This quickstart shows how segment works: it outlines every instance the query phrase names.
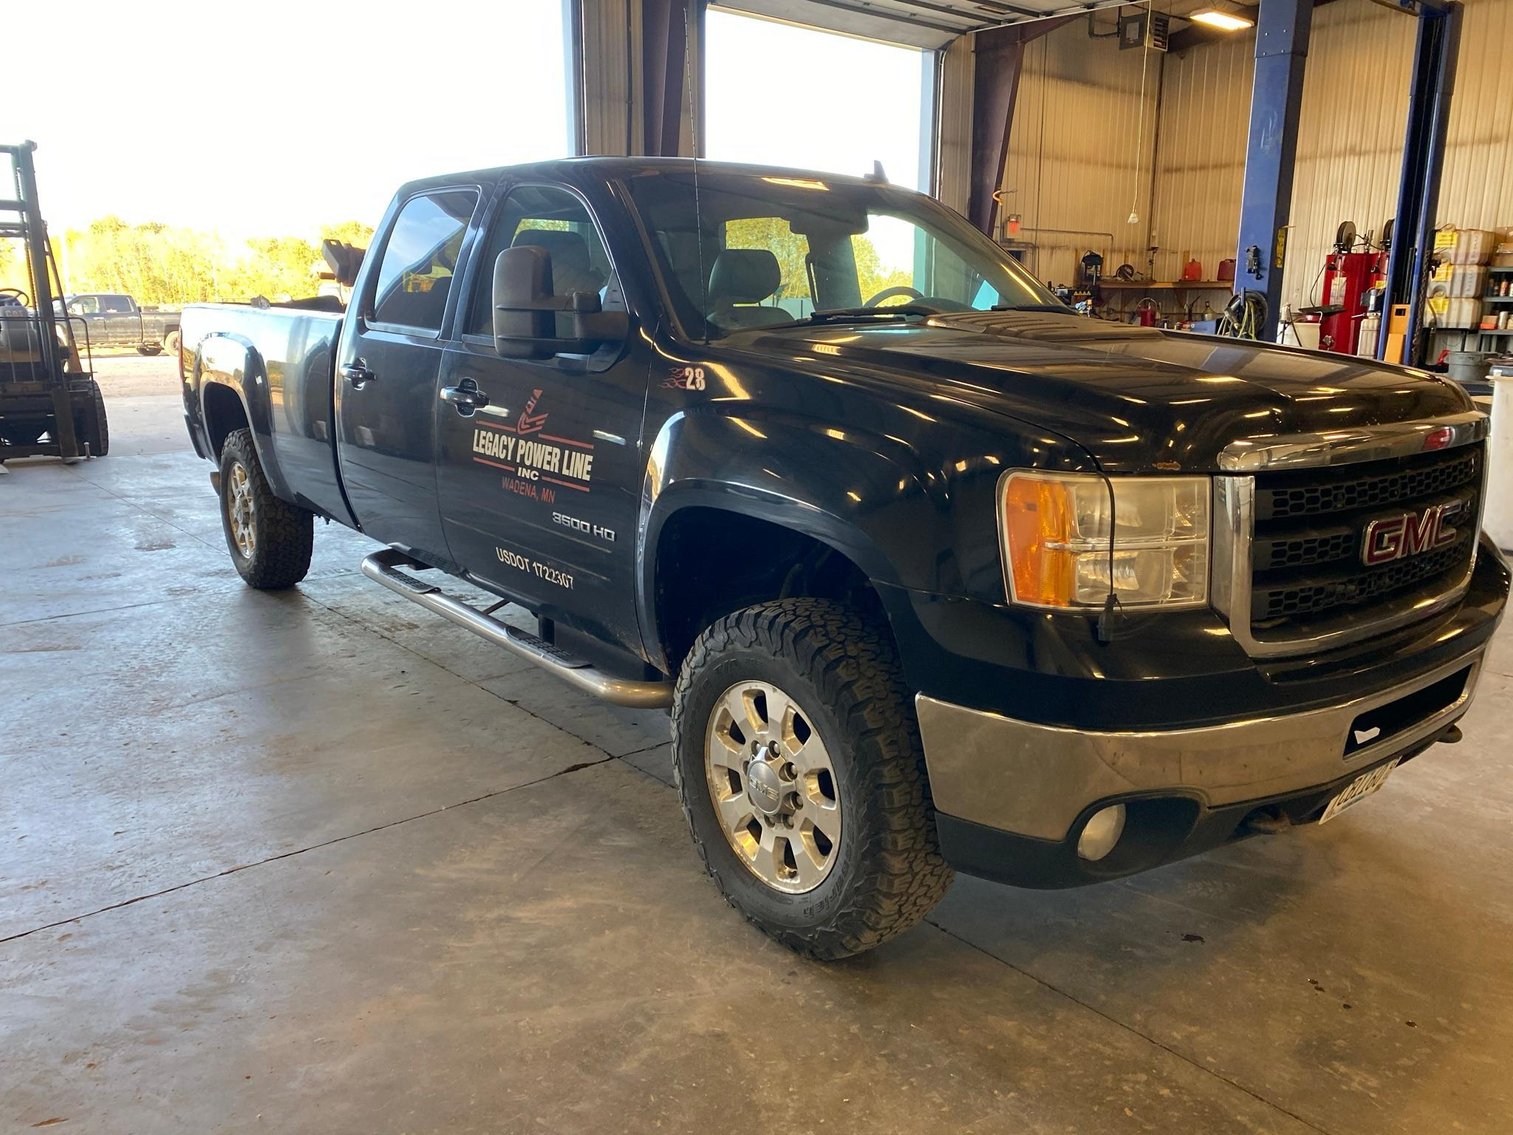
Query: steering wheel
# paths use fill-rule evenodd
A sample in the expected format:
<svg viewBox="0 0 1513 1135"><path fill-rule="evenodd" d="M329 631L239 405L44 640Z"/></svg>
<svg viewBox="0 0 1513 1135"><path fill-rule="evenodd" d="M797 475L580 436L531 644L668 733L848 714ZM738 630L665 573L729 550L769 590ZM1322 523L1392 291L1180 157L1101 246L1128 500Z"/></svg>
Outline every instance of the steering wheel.
<svg viewBox="0 0 1513 1135"><path fill-rule="evenodd" d="M0 287L0 296L11 296L15 298L20 306L24 307L29 306L29 296L22 289L11 287Z"/></svg>
<svg viewBox="0 0 1513 1135"><path fill-rule="evenodd" d="M885 300L902 296L915 300L924 299L924 294L913 287L902 285L887 287L866 300L864 306L870 308L879 306Z"/></svg>

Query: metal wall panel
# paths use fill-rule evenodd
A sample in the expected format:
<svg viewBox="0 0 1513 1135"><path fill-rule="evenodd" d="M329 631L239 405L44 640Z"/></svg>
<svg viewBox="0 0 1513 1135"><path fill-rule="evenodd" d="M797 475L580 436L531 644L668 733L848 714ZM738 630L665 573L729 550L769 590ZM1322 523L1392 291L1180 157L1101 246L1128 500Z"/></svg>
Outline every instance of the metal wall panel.
<svg viewBox="0 0 1513 1135"><path fill-rule="evenodd" d="M1377 233L1395 210L1416 19L1367 0L1339 0L1316 9L1305 81L1283 298L1296 307L1316 303L1320 269L1342 219ZM1255 43L1252 35L1199 46L1166 59L1157 153L1153 242L1160 246L1154 274L1167 279L1178 274L1184 250L1201 261L1207 276L1220 259L1234 256ZM1463 227L1505 229L1513 225L1513 43L1513 1L1467 0L1438 221Z"/></svg>
<svg viewBox="0 0 1513 1135"><path fill-rule="evenodd" d="M1453 97L1449 131L1449 147L1442 185L1439 221L1461 227L1503 229L1513 228L1513 0L1471 0L1466 4L1457 87Z"/></svg>
<svg viewBox="0 0 1513 1135"><path fill-rule="evenodd" d="M1107 272L1126 261L1144 269L1156 117L1156 98L1164 55L1152 51L1146 61L1145 96L1141 101L1143 51L1118 49L1115 39L1088 37L1088 23L1079 20L1034 41L1026 47L1003 185L1006 196L1004 210L1021 216L1026 263L1039 278L1062 283L1073 280L1078 260L1090 249L1104 254ZM1132 205L1139 221L1128 224Z"/></svg>
<svg viewBox="0 0 1513 1135"><path fill-rule="evenodd" d="M1166 59L1160 107L1151 244L1157 247L1152 274L1156 279L1175 280L1189 256L1200 261L1205 279L1215 278L1219 261L1236 256L1239 207L1243 184L1251 88L1254 65L1254 37L1245 36L1198 47Z"/></svg>

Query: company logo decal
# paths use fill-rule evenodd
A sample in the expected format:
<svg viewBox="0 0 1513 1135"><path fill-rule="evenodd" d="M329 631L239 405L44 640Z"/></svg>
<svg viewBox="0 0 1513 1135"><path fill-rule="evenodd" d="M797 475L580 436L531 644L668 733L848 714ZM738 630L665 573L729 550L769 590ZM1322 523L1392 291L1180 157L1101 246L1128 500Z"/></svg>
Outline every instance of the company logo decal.
<svg viewBox="0 0 1513 1135"><path fill-rule="evenodd" d="M540 432L545 426L548 418L548 413L534 414L533 412L543 392L539 388L533 390L532 394L518 420L516 428L520 435Z"/></svg>
<svg viewBox="0 0 1513 1135"><path fill-rule="evenodd" d="M480 420L472 431L472 461L504 471L502 485L508 491L549 504L556 501L555 486L586 493L591 491L595 457L593 443L545 433L549 411L535 412L543 391L536 389L514 426Z"/></svg>
<svg viewBox="0 0 1513 1135"><path fill-rule="evenodd" d="M1364 528L1361 561L1368 566L1377 566L1442 547L1456 540L1457 530L1449 524L1465 508L1465 501L1456 501L1429 507L1417 513L1406 513L1392 518L1373 520Z"/></svg>

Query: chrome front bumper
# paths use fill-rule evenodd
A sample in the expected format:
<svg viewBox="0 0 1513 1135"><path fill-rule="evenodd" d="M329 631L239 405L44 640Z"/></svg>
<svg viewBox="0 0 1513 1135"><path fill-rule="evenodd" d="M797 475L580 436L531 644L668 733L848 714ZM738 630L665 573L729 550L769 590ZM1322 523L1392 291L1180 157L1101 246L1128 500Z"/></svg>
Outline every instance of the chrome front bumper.
<svg viewBox="0 0 1513 1135"><path fill-rule="evenodd" d="M1468 710L1485 650L1480 648L1393 689L1328 707L1282 716L1255 718L1211 727L1155 732L1092 732L1044 725L971 709L918 694L916 705L935 808L943 814L994 829L1045 840L1064 841L1080 814L1099 801L1132 794L1166 793L1196 799L1208 808L1265 799L1331 783L1355 770L1412 749L1444 731ZM1452 702L1345 755L1353 724L1366 713L1412 695L1463 670L1467 671L1463 689Z"/></svg>

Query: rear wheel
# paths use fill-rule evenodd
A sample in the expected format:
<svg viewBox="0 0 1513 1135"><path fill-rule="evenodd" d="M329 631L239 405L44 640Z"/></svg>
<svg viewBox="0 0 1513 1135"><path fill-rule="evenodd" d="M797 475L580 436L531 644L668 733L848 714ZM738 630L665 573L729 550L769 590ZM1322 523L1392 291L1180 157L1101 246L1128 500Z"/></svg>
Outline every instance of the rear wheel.
<svg viewBox="0 0 1513 1135"><path fill-rule="evenodd" d="M289 588L304 578L308 571L313 548L313 513L275 497L261 468L251 432L247 428L230 432L223 446L220 464L220 487L223 528L231 557L240 576L252 587L271 590Z"/></svg>
<svg viewBox="0 0 1513 1135"><path fill-rule="evenodd" d="M146 356L155 356L161 354L164 349L162 345L154 344L143 344L136 348L139 354Z"/></svg>
<svg viewBox="0 0 1513 1135"><path fill-rule="evenodd" d="M76 438L81 442L88 445L90 456L103 457L109 452L109 429L103 395L97 381L90 379L90 401L75 417Z"/></svg>
<svg viewBox="0 0 1513 1135"><path fill-rule="evenodd" d="M181 333L177 330L171 330L165 337L163 341L163 346L164 350L171 354L176 355L179 353L181 344Z"/></svg>
<svg viewBox="0 0 1513 1135"><path fill-rule="evenodd" d="M752 607L717 621L699 637L680 672L673 712L675 775L687 822L706 868L729 902L773 938L799 952L826 961L872 949L916 924L941 899L954 876L940 855L917 725L890 636L837 602L793 598Z"/></svg>

